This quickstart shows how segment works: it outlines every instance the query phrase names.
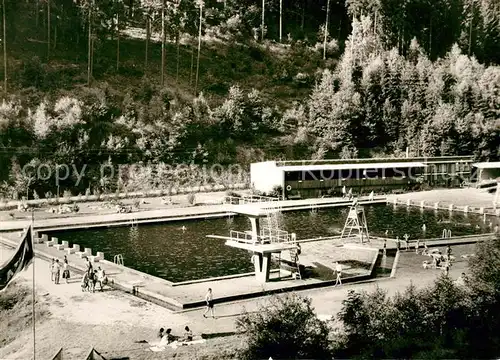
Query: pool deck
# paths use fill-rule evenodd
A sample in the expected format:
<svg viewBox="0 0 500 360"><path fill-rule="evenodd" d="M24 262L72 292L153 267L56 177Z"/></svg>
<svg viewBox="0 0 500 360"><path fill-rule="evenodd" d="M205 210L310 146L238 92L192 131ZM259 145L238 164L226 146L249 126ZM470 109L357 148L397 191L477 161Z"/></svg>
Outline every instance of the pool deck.
<svg viewBox="0 0 500 360"><path fill-rule="evenodd" d="M77 215L69 217L44 218L42 213L34 213L34 226L37 231L47 231L81 229L97 227L122 226L129 226L133 224L159 223L168 221L217 218L237 215L241 209L253 208L258 209L269 206L269 203L256 203L248 205L235 205L227 204L194 206L188 207L126 213L101 214L97 215ZM272 207L279 207L280 211L291 211L344 206L350 205L352 201L340 198L323 198L321 199L289 200L272 202ZM31 224L31 220L12 220L0 222L0 231L16 231L26 229ZM386 203L386 197L380 196L371 200L367 197L360 198L358 203L365 205Z"/></svg>
<svg viewBox="0 0 500 360"><path fill-rule="evenodd" d="M209 287L217 293L215 303L222 303L259 297L276 293L331 287L335 282L332 275L331 279L322 280L313 278L298 280L292 279L286 270L276 270L271 272L271 281L264 284L257 281L253 273L179 283L174 283L104 260L94 264L105 270L111 281L111 286L175 311L201 307L205 304L203 297ZM328 271L333 268L334 261L356 260L371 264L370 269L350 269L346 267L344 272L343 283L358 283L366 281L373 281L373 272L375 264L380 255L379 249L382 243L381 239L373 239L371 243L357 244L340 244L336 241L328 240L307 243L303 245L303 252L301 256L301 264L308 265L320 264ZM35 244L35 256L49 260L55 258L62 260L65 252L49 246L45 243ZM483 236L458 239L442 240L437 240L433 243L428 243L428 247L468 243L490 239L492 235L488 234ZM85 261L74 254L67 255L73 277L76 271L81 276L85 268ZM20 240L19 231L0 235L0 244L11 248L16 247ZM49 276L48 269L41 269L38 276ZM392 267L394 273L399 261L395 260Z"/></svg>
<svg viewBox="0 0 500 360"><path fill-rule="evenodd" d="M217 297L214 301L219 303L258 297L284 291L299 290L330 286L334 284L334 279L325 281L312 278L301 280L295 280L291 278L289 272L281 269L279 275L277 270L271 272L271 281L264 284L257 281L253 273L179 283L174 283L104 260L94 264L95 267L100 266L112 280L112 287L131 293L137 296L173 310L180 310L204 306L203 297L209 287L216 289ZM48 247L46 243L34 244L35 256L49 260L55 258L62 260L65 253L53 247ZM343 279L344 283L370 279L370 270L361 271L357 269L356 271L345 271L346 275ZM67 255L71 271L83 274L85 267L85 261L74 254ZM19 232L14 233L5 233L0 236L0 244L13 248L20 242ZM41 269L41 276L48 275L48 269ZM278 279L281 273L282 278Z"/></svg>

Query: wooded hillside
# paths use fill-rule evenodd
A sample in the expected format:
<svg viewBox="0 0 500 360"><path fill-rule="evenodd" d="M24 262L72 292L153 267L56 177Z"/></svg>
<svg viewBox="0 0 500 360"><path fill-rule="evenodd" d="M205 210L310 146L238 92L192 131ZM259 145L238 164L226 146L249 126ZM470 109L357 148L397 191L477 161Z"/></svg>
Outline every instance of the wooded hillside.
<svg viewBox="0 0 500 360"><path fill-rule="evenodd" d="M238 164L273 158L311 158L369 156L402 153L408 145L415 155L475 154L481 159L500 158L500 44L500 7L495 1L455 0L375 0L321 1L299 0L195 2L191 0L167 1L80 1L52 0L31 2L3 0L4 44L4 102L0 109L0 175L4 196L26 191L21 168L27 164L72 164L98 168L100 164L169 164L190 163L193 167ZM105 186L109 189L165 186L156 182L154 172L144 173L138 180L124 179ZM71 177L59 186L76 194L104 186L95 173L77 185ZM28 194L54 192L54 182L34 182L28 186ZM195 174L190 181L200 181Z"/></svg>

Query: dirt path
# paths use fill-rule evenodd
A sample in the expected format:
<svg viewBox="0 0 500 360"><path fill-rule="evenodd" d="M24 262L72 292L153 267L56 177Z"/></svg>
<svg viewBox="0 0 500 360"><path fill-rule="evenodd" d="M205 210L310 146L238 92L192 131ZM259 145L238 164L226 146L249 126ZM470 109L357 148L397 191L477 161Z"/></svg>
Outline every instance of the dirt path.
<svg viewBox="0 0 500 360"><path fill-rule="evenodd" d="M65 348L65 353L69 358L82 359L92 346L104 353L119 356L134 354L131 358L138 359L152 359L170 357L177 353L177 358L184 356L191 359L190 353L195 352L214 354L234 345L223 338L209 340L206 344L195 345L177 350L168 349L163 353L156 354L149 351L147 345L135 343L144 340L154 341L156 333L160 327L171 328L174 334L182 335L184 327L189 324L195 335L212 334L219 332L232 332L234 327L234 319L230 317L215 319L205 319L199 313L174 314L168 310L119 291L107 289L103 292L90 293L81 291L80 281L81 277L75 278L67 285L63 281L58 285L51 283L48 262L36 258L35 265L36 291L39 303L47 306L50 313L49 319L36 327L36 348L37 358L47 359L61 347ZM32 359L33 339L31 327L14 341L0 350L0 359ZM32 287L32 265L15 279L16 283ZM1 249L0 263L6 260L12 250ZM238 341L233 337L232 341Z"/></svg>

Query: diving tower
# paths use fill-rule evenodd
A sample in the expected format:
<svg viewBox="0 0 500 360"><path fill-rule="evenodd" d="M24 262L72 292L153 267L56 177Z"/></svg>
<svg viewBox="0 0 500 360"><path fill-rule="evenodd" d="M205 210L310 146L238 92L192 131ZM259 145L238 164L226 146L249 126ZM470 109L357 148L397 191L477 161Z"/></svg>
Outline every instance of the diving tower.
<svg viewBox="0 0 500 360"><path fill-rule="evenodd" d="M251 230L243 232L231 230L229 236L208 235L207 237L227 240L225 245L235 248L246 250L252 253L252 261L254 265L256 279L260 282L264 283L269 281L271 258L273 254L277 254L281 259L281 252L285 251L289 251L293 262L297 271L298 278L301 278L298 260L299 246L297 242L295 234L291 234L286 231L280 229L280 219L281 213L280 208L275 202L272 207L265 203L251 204L236 205L232 207L232 212L248 217L251 224Z"/></svg>
<svg viewBox="0 0 500 360"><path fill-rule="evenodd" d="M347 218L343 229L341 235L341 239L351 238L355 236L360 239L361 243L370 241L367 223L365 213L363 207L359 205L359 204L356 198L352 204L349 210Z"/></svg>

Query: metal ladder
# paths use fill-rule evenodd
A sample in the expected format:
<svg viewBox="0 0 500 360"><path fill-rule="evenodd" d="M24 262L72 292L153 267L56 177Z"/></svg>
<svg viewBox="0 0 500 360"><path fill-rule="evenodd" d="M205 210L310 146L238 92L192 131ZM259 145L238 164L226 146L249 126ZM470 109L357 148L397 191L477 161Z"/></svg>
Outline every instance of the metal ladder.
<svg viewBox="0 0 500 360"><path fill-rule="evenodd" d="M114 263L118 265L124 266L124 263L122 254L118 254L114 256Z"/></svg>

